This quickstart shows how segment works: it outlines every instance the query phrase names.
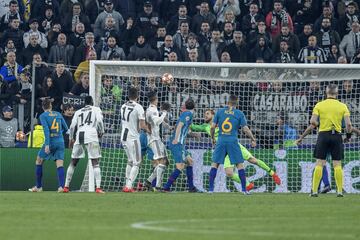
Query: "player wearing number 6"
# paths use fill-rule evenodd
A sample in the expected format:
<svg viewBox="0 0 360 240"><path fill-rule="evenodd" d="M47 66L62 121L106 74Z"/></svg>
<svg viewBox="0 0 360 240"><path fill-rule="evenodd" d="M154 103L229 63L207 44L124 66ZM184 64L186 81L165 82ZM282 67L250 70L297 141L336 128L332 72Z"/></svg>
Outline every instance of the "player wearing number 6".
<svg viewBox="0 0 360 240"><path fill-rule="evenodd" d="M213 162L212 167L210 171L210 178L215 179L217 173L217 169L220 164L224 164L224 160L227 155L229 156L231 164L236 164L241 182L242 190L243 194L249 194L246 188L246 179L244 165L244 159L240 148L238 144L238 131L241 127L245 133L251 140L251 144L254 148L256 145L256 141L251 131L247 126L247 122L245 116L243 112L234 108L237 104L238 99L235 95L231 95L228 102L228 106L225 108L219 109L216 113L211 126L210 133L214 145L215 143L215 130L219 125L219 130L218 137L213 155Z"/></svg>
<svg viewBox="0 0 360 240"><path fill-rule="evenodd" d="M67 132L68 128L64 119L60 113L52 110L52 105L50 100L45 99L42 104L44 112L40 116L40 122L44 129L45 141L41 149L38 154L36 161L36 185L28 190L31 192L42 192L42 165L44 160L53 160L56 162L58 179L58 192L62 192L64 185L64 171L63 167L64 153L65 149L64 144L63 132Z"/></svg>
<svg viewBox="0 0 360 240"><path fill-rule="evenodd" d="M69 192L69 188L70 184L75 168L77 164L80 159L85 157L85 152L84 147L87 147L88 158L91 159L93 168L96 187L96 193L104 193L101 187L101 173L99 163L99 158L101 157L99 141L104 132L103 116L100 108L93 106L93 100L91 96L85 96L85 106L77 111L75 113L70 126L70 132L69 136L70 142L70 147L73 147L71 156L72 160L67 170L66 180L65 185L64 191L65 193Z"/></svg>

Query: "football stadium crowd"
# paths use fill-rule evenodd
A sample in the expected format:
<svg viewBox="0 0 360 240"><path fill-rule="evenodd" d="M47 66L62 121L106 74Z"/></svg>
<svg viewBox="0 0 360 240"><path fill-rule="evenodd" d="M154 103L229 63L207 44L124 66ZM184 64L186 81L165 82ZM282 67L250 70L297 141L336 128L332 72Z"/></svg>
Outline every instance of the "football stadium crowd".
<svg viewBox="0 0 360 240"><path fill-rule="evenodd" d="M83 96L89 94L89 60L134 61L214 62L293 63L316 63L355 64L360 62L360 22L359 1L335 0L151 0L0 0L0 106L2 110L2 119L0 119L0 131L3 139L7 133L13 139L6 128L14 118L14 114L7 114L13 111L17 117L22 112L23 123L21 129L27 133L30 129L31 90L35 91L35 112L37 116L41 113L41 101L47 98L52 98L54 109L62 112L69 123L75 107L63 103L64 96ZM112 76L103 76L103 91L110 93L119 105L126 97L126 89L130 84L141 87L141 96L145 96L149 88L157 88L154 79L135 78L125 83L121 83ZM214 83L194 80L185 84L175 81L168 91L179 92L200 92L204 94L221 92L227 89L222 82ZM254 91L282 92L294 89L299 90L299 86L287 86L280 83L274 84L258 83L254 86L249 83L246 87L248 96ZM357 81L348 81L340 87L343 94L353 99L358 99ZM300 88L313 97L315 102L321 97L320 84L313 83ZM301 73L289 71L290 77L301 80ZM32 79L32 68L35 64L35 79ZM13 147L13 144L5 144L2 140L0 145ZM265 79L267 73L255 72L256 76L263 74ZM250 80L253 74L249 72L247 76ZM23 106L22 111L18 111L18 106Z"/></svg>

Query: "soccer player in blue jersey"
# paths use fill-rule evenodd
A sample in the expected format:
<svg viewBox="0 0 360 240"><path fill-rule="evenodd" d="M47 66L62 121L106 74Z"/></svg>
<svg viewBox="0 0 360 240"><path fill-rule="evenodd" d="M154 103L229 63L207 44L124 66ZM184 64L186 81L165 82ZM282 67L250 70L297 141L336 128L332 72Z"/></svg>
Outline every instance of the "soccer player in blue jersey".
<svg viewBox="0 0 360 240"><path fill-rule="evenodd" d="M63 134L69 129L64 119L60 113L52 110L52 105L50 100L46 99L42 102L42 107L44 111L40 116L40 122L44 129L45 141L43 145L38 154L36 161L36 185L28 190L31 192L42 192L42 166L44 160L54 160L56 163L58 179L58 192L63 192L64 184L64 171L63 164L65 148Z"/></svg>
<svg viewBox="0 0 360 240"><path fill-rule="evenodd" d="M172 135L170 139L169 148L172 154L176 164L175 170L173 171L163 189L165 192L170 191L171 185L174 183L185 167L185 162L187 163L186 172L188 184L189 192L201 192L193 185L193 171L192 162L188 161L189 158L186 158L185 140L188 133L188 131L193 119L193 111L195 107L195 103L192 99L188 99L185 103L186 110L180 116L176 124L175 131Z"/></svg>
<svg viewBox="0 0 360 240"><path fill-rule="evenodd" d="M236 164L238 171L239 176L241 180L242 191L245 195L249 194L246 188L246 179L244 166L243 162L245 162L238 144L238 131L241 127L244 132L251 140L251 144L254 148L256 145L256 141L251 131L247 126L247 122L245 116L243 112L235 108L238 101L237 96L231 95L228 102L228 106L217 111L212 123L210 132L214 145L215 143L215 130L217 126L219 129L218 137L213 154L213 160L212 167L210 171L210 177L209 192L212 192L214 188L214 180L217 173L217 169L220 164L224 164L224 160L227 154L229 156L231 164Z"/></svg>

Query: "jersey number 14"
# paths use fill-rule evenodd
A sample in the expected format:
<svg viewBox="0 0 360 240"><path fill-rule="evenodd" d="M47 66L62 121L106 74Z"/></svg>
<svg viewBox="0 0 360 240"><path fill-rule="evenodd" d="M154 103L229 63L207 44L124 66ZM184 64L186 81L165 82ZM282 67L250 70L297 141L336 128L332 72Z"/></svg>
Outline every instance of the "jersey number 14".
<svg viewBox="0 0 360 240"><path fill-rule="evenodd" d="M79 127L81 127L85 125L85 124L89 125L92 124L91 118L92 112L89 112L85 118L84 120L84 113L79 114L80 119L80 123Z"/></svg>

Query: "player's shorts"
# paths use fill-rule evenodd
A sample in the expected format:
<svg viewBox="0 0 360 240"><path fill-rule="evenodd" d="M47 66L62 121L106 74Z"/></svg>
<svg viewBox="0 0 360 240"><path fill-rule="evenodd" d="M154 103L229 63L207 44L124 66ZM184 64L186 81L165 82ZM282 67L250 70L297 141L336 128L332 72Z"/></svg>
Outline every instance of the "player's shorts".
<svg viewBox="0 0 360 240"><path fill-rule="evenodd" d="M231 165L232 164L244 163L244 159L240 148L237 141L232 141L234 142L218 142L215 147L212 158L214 163L223 164L224 164L224 160L227 154L228 155L229 155Z"/></svg>
<svg viewBox="0 0 360 240"><path fill-rule="evenodd" d="M243 145L239 143L239 145L242 155L244 159L244 160L248 161L251 158L253 158L253 156ZM235 165L231 164L230 160L229 155L226 155L224 162L224 168L233 168L234 166Z"/></svg>
<svg viewBox="0 0 360 240"><path fill-rule="evenodd" d="M154 154L150 147L148 145L147 137L146 133L141 133L140 136L141 150L141 154L143 158L147 153L147 159L152 161L154 158Z"/></svg>
<svg viewBox="0 0 360 240"><path fill-rule="evenodd" d="M314 152L314 157L318 159L326 160L327 159L327 155L329 154L331 155L331 159L336 160L340 160L344 159L344 147L342 137L340 133L336 133L334 134L330 131L326 131L328 132L320 132L318 135L317 141Z"/></svg>
<svg viewBox="0 0 360 240"><path fill-rule="evenodd" d="M39 150L38 155L41 159L48 160L64 160L64 156L65 150L64 142L60 143L51 144L49 145L50 149L50 153L49 154L45 153L45 144L43 144L42 148Z"/></svg>
<svg viewBox="0 0 360 240"><path fill-rule="evenodd" d="M85 151L84 146L87 150L89 160L90 159L97 159L101 157L101 154L99 142L89 142L91 143L83 144L75 144L73 147L71 157L75 159L85 158Z"/></svg>
<svg viewBox="0 0 360 240"><path fill-rule="evenodd" d="M150 143L149 146L153 153L153 159L156 160L164 158L167 156L166 153L166 148L162 141L160 140L155 140Z"/></svg>
<svg viewBox="0 0 360 240"><path fill-rule="evenodd" d="M122 142L124 149L128 158L128 162L134 164L134 165L138 165L140 164L142 159L141 150L141 146L140 139L131 139L133 140L128 139L127 141Z"/></svg>
<svg viewBox="0 0 360 240"><path fill-rule="evenodd" d="M169 145L169 149L171 152L174 159L175 163L185 163L186 157L187 156L186 153L187 151L185 149L184 145L183 145L179 143L175 145L171 143Z"/></svg>

